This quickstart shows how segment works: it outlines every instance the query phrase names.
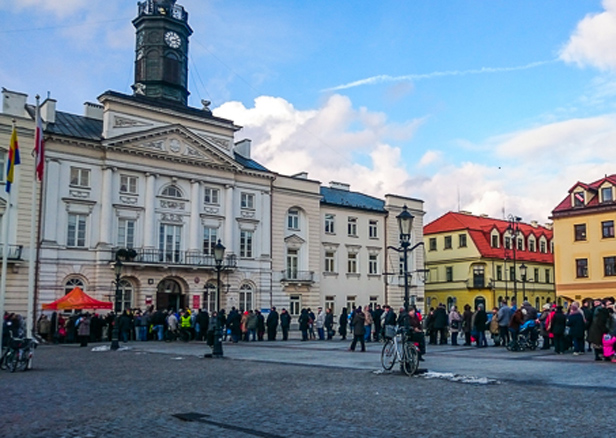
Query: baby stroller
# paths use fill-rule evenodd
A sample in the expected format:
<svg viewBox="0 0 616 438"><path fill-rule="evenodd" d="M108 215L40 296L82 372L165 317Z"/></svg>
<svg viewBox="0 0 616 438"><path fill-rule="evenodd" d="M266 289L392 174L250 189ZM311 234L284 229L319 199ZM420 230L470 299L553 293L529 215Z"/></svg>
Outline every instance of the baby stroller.
<svg viewBox="0 0 616 438"><path fill-rule="evenodd" d="M523 351L527 349L534 350L538 347L538 330L536 322L533 320L529 320L522 325L519 330L518 334L512 338L511 342L507 346L508 351Z"/></svg>

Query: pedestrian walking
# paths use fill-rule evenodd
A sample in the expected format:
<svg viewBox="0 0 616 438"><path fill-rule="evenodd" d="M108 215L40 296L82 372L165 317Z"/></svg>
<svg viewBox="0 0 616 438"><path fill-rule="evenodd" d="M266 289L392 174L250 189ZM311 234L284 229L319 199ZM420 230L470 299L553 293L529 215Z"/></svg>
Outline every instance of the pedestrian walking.
<svg viewBox="0 0 616 438"><path fill-rule="evenodd" d="M341 337L341 340L346 340L347 334L348 316L347 309L348 308L344 307L341 314L339 318L339 328L338 330Z"/></svg>

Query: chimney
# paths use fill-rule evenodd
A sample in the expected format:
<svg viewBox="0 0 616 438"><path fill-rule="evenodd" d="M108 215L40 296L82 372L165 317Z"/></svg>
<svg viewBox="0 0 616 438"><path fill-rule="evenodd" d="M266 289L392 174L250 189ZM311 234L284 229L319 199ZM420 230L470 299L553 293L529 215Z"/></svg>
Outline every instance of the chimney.
<svg viewBox="0 0 616 438"><path fill-rule="evenodd" d="M343 183L341 182L330 181L330 188L335 189L346 191L350 191L350 184Z"/></svg>
<svg viewBox="0 0 616 438"><path fill-rule="evenodd" d="M42 120L47 123L51 123L51 124L55 123L56 113L56 105L57 101L55 99L47 98L41 105L40 112Z"/></svg>
<svg viewBox="0 0 616 438"><path fill-rule="evenodd" d="M249 139L245 139L236 143L234 148L234 152L243 157L247 159L251 159L251 140Z"/></svg>
<svg viewBox="0 0 616 438"><path fill-rule="evenodd" d="M536 220L532 220L534 221L531 221L531 225L533 228L537 228L538 226L538 222Z"/></svg>
<svg viewBox="0 0 616 438"><path fill-rule="evenodd" d="M308 172L304 172L306 171L295 174L291 176L292 178L301 179L307 179L308 177Z"/></svg>
<svg viewBox="0 0 616 438"><path fill-rule="evenodd" d="M84 117L99 120L103 120L103 111L104 107L99 104L88 102L84 102Z"/></svg>
<svg viewBox="0 0 616 438"><path fill-rule="evenodd" d="M3 106L2 110L4 114L13 116L24 117L25 115L25 108L28 95L23 93L15 92L8 90L3 87L2 90L2 95L3 97L2 102Z"/></svg>

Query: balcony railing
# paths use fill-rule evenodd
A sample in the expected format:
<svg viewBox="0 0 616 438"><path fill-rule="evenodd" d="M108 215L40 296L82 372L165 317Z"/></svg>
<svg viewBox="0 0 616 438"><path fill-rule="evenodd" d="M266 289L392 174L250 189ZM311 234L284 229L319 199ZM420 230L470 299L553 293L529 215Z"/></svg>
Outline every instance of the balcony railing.
<svg viewBox="0 0 616 438"><path fill-rule="evenodd" d="M291 283L310 283L314 282L314 271L302 271L290 269L281 271L281 281Z"/></svg>
<svg viewBox="0 0 616 438"><path fill-rule="evenodd" d="M183 265L186 266L198 266L215 269L216 263L213 255L208 255L195 251L166 250L150 249L142 249L134 249L136 256L125 261L125 262L139 264ZM223 269L233 269L237 267L237 258L235 254L228 254L223 261L222 265ZM117 252L119 248L113 250L112 260L115 260Z"/></svg>
<svg viewBox="0 0 616 438"><path fill-rule="evenodd" d="M10 260L20 260L22 259L22 255L23 245L8 245L8 252L7 261ZM4 256L4 248L2 244L0 244L0 261Z"/></svg>

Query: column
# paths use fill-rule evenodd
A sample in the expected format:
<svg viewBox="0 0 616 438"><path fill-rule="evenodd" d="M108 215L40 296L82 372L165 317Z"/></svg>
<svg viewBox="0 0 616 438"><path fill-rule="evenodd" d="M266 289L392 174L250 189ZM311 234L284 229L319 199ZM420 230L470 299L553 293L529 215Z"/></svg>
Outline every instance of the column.
<svg viewBox="0 0 616 438"><path fill-rule="evenodd" d="M100 227L99 244L112 246L113 244L112 228L114 223L113 216L112 187L113 173L113 168L108 167L103 169L102 180L101 205Z"/></svg>
<svg viewBox="0 0 616 438"><path fill-rule="evenodd" d="M225 186L226 191L225 196L225 214L224 235L224 239L223 244L227 249L228 252L235 253L234 249L233 234L234 236L235 223L233 211L234 211L234 205L236 201L234 198L234 187L230 185Z"/></svg>
<svg viewBox="0 0 616 438"><path fill-rule="evenodd" d="M189 241L188 246L189 251L199 252L199 225L200 224L199 215L201 203L201 198L199 193L200 183L195 180L191 180L191 193L190 216Z"/></svg>
<svg viewBox="0 0 616 438"><path fill-rule="evenodd" d="M60 196L59 192L62 188L59 183L62 179L60 177L60 163L56 160L47 160L45 172L46 178L45 184L46 192L45 196L43 232L43 241L57 243L57 237L59 208Z"/></svg>
<svg viewBox="0 0 616 438"><path fill-rule="evenodd" d="M154 228L155 224L155 183L156 175L148 173L146 176L146 181L144 213L144 249L156 249Z"/></svg>

